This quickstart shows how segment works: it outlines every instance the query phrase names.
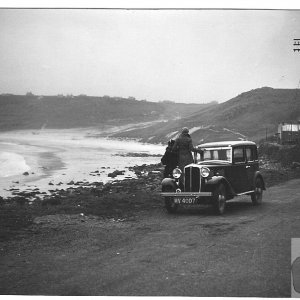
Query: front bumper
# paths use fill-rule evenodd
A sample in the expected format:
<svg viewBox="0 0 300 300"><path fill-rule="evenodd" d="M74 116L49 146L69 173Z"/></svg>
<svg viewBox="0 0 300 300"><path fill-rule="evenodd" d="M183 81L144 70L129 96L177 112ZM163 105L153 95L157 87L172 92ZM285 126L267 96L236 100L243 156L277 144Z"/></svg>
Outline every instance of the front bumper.
<svg viewBox="0 0 300 300"><path fill-rule="evenodd" d="M197 197L208 197L212 196L212 192L182 192L178 193L174 192L164 192L159 194L164 197L174 197L178 198L193 197L199 198Z"/></svg>

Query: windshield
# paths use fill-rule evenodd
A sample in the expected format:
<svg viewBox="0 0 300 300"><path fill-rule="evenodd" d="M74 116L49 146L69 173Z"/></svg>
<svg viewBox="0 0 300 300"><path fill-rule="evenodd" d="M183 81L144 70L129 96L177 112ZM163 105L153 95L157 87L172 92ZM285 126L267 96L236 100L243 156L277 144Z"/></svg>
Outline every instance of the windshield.
<svg viewBox="0 0 300 300"><path fill-rule="evenodd" d="M218 160L231 162L231 148L202 148L203 152L200 156L200 154L197 154L197 160L199 161Z"/></svg>

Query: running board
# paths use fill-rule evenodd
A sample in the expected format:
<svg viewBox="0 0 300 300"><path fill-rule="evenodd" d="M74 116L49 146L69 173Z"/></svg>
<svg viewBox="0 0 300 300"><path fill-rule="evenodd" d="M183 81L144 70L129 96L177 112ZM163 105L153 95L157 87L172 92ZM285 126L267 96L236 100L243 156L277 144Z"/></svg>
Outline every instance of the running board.
<svg viewBox="0 0 300 300"><path fill-rule="evenodd" d="M253 193L256 191L252 190L250 191L245 192L241 193L238 193L237 196L246 195L251 194L249 193Z"/></svg>
<svg viewBox="0 0 300 300"><path fill-rule="evenodd" d="M212 193L210 192L182 192L178 193L172 192L163 192L165 193L160 193L161 196L168 197L203 197L212 196Z"/></svg>

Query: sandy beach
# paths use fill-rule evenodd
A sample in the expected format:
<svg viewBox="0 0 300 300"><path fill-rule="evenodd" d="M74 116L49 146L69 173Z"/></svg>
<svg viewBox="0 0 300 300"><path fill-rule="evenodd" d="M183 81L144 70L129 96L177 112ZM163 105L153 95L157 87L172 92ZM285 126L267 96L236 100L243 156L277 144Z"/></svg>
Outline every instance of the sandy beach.
<svg viewBox="0 0 300 300"><path fill-rule="evenodd" d="M36 132L25 130L0 133L0 196L5 197L11 196L13 192L39 189L39 191L47 194L56 189L63 189L71 186L70 182L101 182L106 183L114 179L107 175L115 170L121 170L125 171L123 175L119 175L117 179L131 178L135 178L135 174L127 168L137 165L157 163L160 161L159 155L162 155L165 147L161 145L142 144L136 141L114 140L103 137L99 137L99 132L95 129L85 129L57 130L53 129ZM139 156L128 156L128 153L137 153L142 154Z"/></svg>

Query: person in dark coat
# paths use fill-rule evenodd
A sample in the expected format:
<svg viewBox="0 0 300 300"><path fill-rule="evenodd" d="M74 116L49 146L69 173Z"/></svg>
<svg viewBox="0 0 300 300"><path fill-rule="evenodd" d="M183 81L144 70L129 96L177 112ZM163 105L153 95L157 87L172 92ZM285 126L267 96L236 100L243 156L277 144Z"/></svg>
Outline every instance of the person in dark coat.
<svg viewBox="0 0 300 300"><path fill-rule="evenodd" d="M168 143L168 145L164 154L161 160L162 164L165 165L164 176L164 178L168 177L172 177L172 172L174 168L178 165L178 155L176 152L172 152L173 147L175 142L174 140L170 140Z"/></svg>
<svg viewBox="0 0 300 300"><path fill-rule="evenodd" d="M193 145L192 140L189 134L189 129L185 126L182 130L181 134L179 136L175 141L172 151L178 153L178 166L181 170L183 172L185 166L193 162L193 157L192 152L194 149Z"/></svg>

